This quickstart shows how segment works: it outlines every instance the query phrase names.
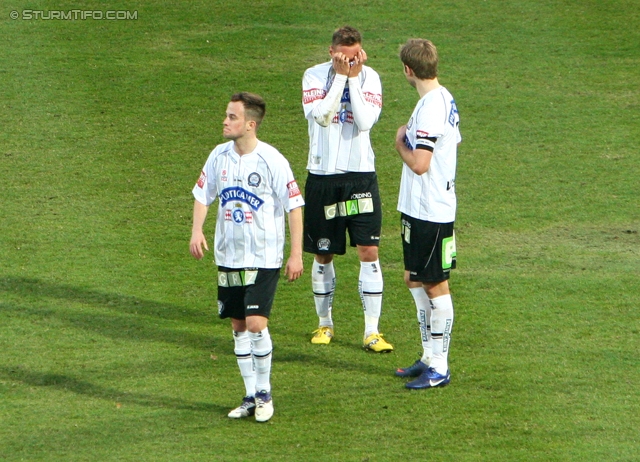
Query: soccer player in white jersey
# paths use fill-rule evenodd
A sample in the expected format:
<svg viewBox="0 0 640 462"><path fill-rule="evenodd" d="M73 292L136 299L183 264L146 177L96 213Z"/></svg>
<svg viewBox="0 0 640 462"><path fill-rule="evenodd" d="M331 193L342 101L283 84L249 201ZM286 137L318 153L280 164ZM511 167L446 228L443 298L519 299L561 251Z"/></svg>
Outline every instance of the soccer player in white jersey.
<svg viewBox="0 0 640 462"><path fill-rule="evenodd" d="M346 233L348 232L351 246L357 247L360 266L358 287L364 310L363 348L376 352L388 352L394 349L379 333L378 326L382 305L383 279L378 257L382 215L373 151L370 141L370 130L379 118L382 106L382 90L379 75L365 64L367 56L361 45L361 35L354 27L346 26L334 32L329 52L332 60L307 69L303 78L303 109L307 120L310 143L307 168L309 172L305 192L307 200L304 222L304 250L315 255L312 270L312 287L319 325L311 340L315 344L329 344L334 334L332 311L336 279L332 257L346 253Z"/></svg>
<svg viewBox="0 0 640 462"><path fill-rule="evenodd" d="M197 259L202 259L205 250L210 250L202 229L210 206L217 197L219 201L215 233L214 256L218 269L218 310L221 318L231 318L234 342L234 350L245 387L245 396L241 405L227 414L231 419L254 416L257 422L269 421L274 412L270 381L272 342L267 326L282 264L285 239L284 216L287 211L291 238L291 253L284 270L289 282L298 279L303 272L302 251L302 207L304 202L288 162L280 152L273 147L257 139L256 133L265 113L265 102L260 96L244 92L233 95L228 105L223 125L223 137L231 141L217 146L211 153L193 190L195 198L190 252Z"/></svg>
<svg viewBox="0 0 640 462"><path fill-rule="evenodd" d="M448 281L451 269L456 266L456 250L454 230L456 207L455 180L458 145L461 141L458 112L454 99L447 89L440 85L437 76L438 57L436 48L429 40L411 39L402 48L400 54L406 79L418 92L420 98L407 124L397 130L395 146L403 162L398 208L401 213L401 220L405 271L404 279L415 301L424 354L412 366L396 369L396 375L402 377L415 377L405 385L410 390L446 386L450 381L448 358L454 314Z"/></svg>

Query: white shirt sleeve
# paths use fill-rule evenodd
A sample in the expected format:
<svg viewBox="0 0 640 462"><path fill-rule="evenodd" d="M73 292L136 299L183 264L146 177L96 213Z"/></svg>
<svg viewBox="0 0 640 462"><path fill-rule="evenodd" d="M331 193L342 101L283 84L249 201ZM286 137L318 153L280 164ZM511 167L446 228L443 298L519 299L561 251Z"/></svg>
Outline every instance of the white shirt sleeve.
<svg viewBox="0 0 640 462"><path fill-rule="evenodd" d="M195 198L197 200L203 204L209 206L214 202L217 196L216 176L213 167L213 161L214 157L212 152L204 166L197 182L192 191Z"/></svg>
<svg viewBox="0 0 640 462"><path fill-rule="evenodd" d="M377 121L381 112L381 86L378 86L380 90L372 89L365 94L360 82L359 77L353 77L348 79L349 83L349 89L350 99L354 120L360 131L369 131Z"/></svg>
<svg viewBox="0 0 640 462"><path fill-rule="evenodd" d="M347 80L347 76L341 75L336 75L329 91L325 92L326 81L315 76L309 71L304 73L303 82L303 103L306 119L312 118L320 125L324 127L329 126L335 114L339 108L340 102Z"/></svg>

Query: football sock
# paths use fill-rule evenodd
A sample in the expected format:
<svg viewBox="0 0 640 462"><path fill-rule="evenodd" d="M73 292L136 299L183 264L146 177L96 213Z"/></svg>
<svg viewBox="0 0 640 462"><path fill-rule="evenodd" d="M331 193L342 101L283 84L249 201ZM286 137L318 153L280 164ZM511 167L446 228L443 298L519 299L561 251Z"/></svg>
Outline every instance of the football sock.
<svg viewBox="0 0 640 462"><path fill-rule="evenodd" d="M374 333L378 333L378 322L381 314L381 310L383 289L383 279L381 270L378 259L374 262L361 262L358 287L364 310L365 318L365 338Z"/></svg>
<svg viewBox="0 0 640 462"><path fill-rule="evenodd" d="M237 332L233 331L234 345L234 350L241 375L243 379L246 392L245 396L254 396L256 387L256 374L254 368L253 359L251 349L251 341L247 332Z"/></svg>
<svg viewBox="0 0 640 462"><path fill-rule="evenodd" d="M430 365L432 355L431 332L431 319L432 305L423 287L417 287L409 289L416 305L417 317L420 331L421 341L423 349L423 353L421 359L425 364Z"/></svg>
<svg viewBox="0 0 640 462"><path fill-rule="evenodd" d="M450 294L448 294L431 299L433 307L431 316L432 346L433 354L430 366L434 368L440 374L445 374L448 369L448 356L450 340L452 330L454 314L452 299Z"/></svg>
<svg viewBox="0 0 640 462"><path fill-rule="evenodd" d="M333 262L326 264L320 264L314 258L312 268L312 288L314 296L316 311L319 318L319 327L333 327L332 314L332 304L336 281L335 276L335 272Z"/></svg>
<svg viewBox="0 0 640 462"><path fill-rule="evenodd" d="M270 381L270 377L272 357L272 342L268 328L266 328L260 332L255 333L251 332L248 333L251 342L253 357L256 373L255 391L271 391Z"/></svg>

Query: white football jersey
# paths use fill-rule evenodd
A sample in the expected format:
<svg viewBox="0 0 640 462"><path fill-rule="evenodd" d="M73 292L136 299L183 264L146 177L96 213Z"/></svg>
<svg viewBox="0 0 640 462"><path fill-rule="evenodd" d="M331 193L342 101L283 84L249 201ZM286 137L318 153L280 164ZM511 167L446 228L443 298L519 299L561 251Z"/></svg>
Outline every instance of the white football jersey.
<svg viewBox="0 0 640 462"><path fill-rule="evenodd" d="M194 198L209 207L217 197L219 201L215 234L215 244L214 257L217 265L232 268L261 268L270 269L282 267L285 240L285 213L305 204L287 160L278 150L266 143L259 141L255 150L251 153L240 156L233 149L233 140L216 147L211 153L193 190Z"/></svg>
<svg viewBox="0 0 640 462"><path fill-rule="evenodd" d="M313 174L337 174L347 172L368 172L375 171L375 158L370 139L370 130L379 118L382 106L382 88L379 76L371 67L364 66L358 76L351 78L341 75L336 75L331 61L312 67L306 71L303 78L303 109L308 122L308 130L310 142L307 169Z"/></svg>
<svg viewBox="0 0 640 462"><path fill-rule="evenodd" d="M428 172L421 175L415 174L407 165L403 164L398 205L398 210L414 218L439 223L447 223L455 221L456 207L455 181L457 157L457 146L461 139L459 128L459 114L453 97L446 88L440 87L425 94L418 102L408 123L405 143L409 149L415 149L421 145L433 147L433 154ZM436 139L435 146L428 138Z"/></svg>

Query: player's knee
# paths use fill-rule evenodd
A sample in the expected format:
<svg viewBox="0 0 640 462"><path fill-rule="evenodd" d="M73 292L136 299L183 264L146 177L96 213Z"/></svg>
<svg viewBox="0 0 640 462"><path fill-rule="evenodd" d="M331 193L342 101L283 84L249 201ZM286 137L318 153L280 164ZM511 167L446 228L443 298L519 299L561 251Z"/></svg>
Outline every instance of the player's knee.
<svg viewBox="0 0 640 462"><path fill-rule="evenodd" d="M378 258L378 246L357 246L358 250L359 260L362 262L375 262Z"/></svg>

